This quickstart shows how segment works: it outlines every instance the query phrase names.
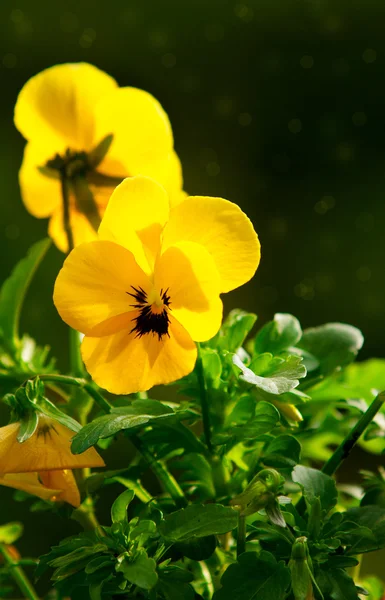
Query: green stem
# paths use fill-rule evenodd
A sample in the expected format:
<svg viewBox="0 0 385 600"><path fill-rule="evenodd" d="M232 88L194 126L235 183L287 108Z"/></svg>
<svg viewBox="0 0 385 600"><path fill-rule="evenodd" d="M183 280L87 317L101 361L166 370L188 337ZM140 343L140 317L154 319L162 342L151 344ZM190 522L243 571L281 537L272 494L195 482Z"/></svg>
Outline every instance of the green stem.
<svg viewBox="0 0 385 600"><path fill-rule="evenodd" d="M74 247L74 243L72 231L70 223L70 217L69 194L69 183L67 178L64 172L61 172L61 186L63 206L63 224L67 239L68 247L68 254Z"/></svg>
<svg viewBox="0 0 385 600"><path fill-rule="evenodd" d="M18 586L20 590L23 594L25 599L34 600L40 600L34 588L30 582L21 566L20 567L10 554L7 547L4 543L0 543L0 553L3 557L6 564L9 568L12 576Z"/></svg>
<svg viewBox="0 0 385 600"><path fill-rule="evenodd" d="M91 383L82 378L78 378L65 375L51 374L43 374L38 377L43 381L50 381L74 386L84 390L91 396L98 405L104 412L109 413L112 407L112 406L94 387Z"/></svg>
<svg viewBox="0 0 385 600"><path fill-rule="evenodd" d="M87 496L85 500L72 514L71 519L75 520L82 526L85 531L92 531L100 526L95 514L94 507L94 503L91 497Z"/></svg>
<svg viewBox="0 0 385 600"><path fill-rule="evenodd" d="M171 497L177 507L180 508L187 506L187 501L182 490L176 480L166 467L163 462L156 459L152 456L148 449L143 446L138 436L130 436L130 439L137 450L143 457L157 477L163 488Z"/></svg>
<svg viewBox="0 0 385 600"><path fill-rule="evenodd" d="M203 599L208 600L213 597L214 591L214 587L212 578L210 570L206 562L205 561L201 561L196 563L200 570L201 574L204 584L205 589L203 593Z"/></svg>
<svg viewBox="0 0 385 600"><path fill-rule="evenodd" d="M336 472L342 463L347 457L361 436L372 421L375 416L385 402L385 392L381 392L374 400L365 413L360 418L355 425L322 468L322 472L330 476Z"/></svg>
<svg viewBox="0 0 385 600"><path fill-rule="evenodd" d="M239 513L238 519L238 523L237 544L237 559L244 551L245 553L246 541L246 518L240 514Z"/></svg>
<svg viewBox="0 0 385 600"><path fill-rule="evenodd" d="M197 377L200 393L200 398L202 414L203 425L204 433L205 438L207 447L210 453L213 453L213 448L211 440L211 429L209 408L207 391L200 346L197 342L197 353L198 351L196 366L196 371Z"/></svg>
<svg viewBox="0 0 385 600"><path fill-rule="evenodd" d="M70 367L71 373L77 377L84 377L85 373L85 370L80 351L80 341L79 332L71 328L69 332L70 350Z"/></svg>

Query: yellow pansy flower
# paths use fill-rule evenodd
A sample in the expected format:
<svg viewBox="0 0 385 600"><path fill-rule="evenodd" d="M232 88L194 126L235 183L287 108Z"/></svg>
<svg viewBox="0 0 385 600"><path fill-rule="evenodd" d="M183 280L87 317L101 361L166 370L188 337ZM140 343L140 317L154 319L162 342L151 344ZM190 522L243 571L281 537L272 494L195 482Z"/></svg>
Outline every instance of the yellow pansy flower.
<svg viewBox="0 0 385 600"><path fill-rule="evenodd" d="M260 258L260 244L251 222L236 204L220 198L190 197L171 209L168 196L164 188L149 178L139 176L124 180L112 195L99 229L99 239L79 246L71 252L57 278L54 293L54 302L63 320L73 328L85 334L82 344L82 357L89 372L98 385L116 394L144 391L155 385L174 381L193 371L197 353L195 342L207 341L217 333L222 319L221 293L229 291L245 283L255 274Z"/></svg>
<svg viewBox="0 0 385 600"><path fill-rule="evenodd" d="M75 433L60 423L44 415L40 415L36 431L30 438L20 444L17 439L21 423L16 422L0 428L0 485L22 490L46 500L64 501L76 507L80 505L80 494L72 470L87 467L104 467L105 463L95 449L91 448L79 455L73 455L71 451L71 441Z"/></svg>
<svg viewBox="0 0 385 600"><path fill-rule="evenodd" d="M50 218L49 233L61 251L67 251L68 243L63 224L63 211L60 179L48 175L47 164L51 166L50 174L58 174L59 167L86 179L94 197L94 210L102 216L116 182L126 177L141 174L154 178L167 188L172 200L176 203L183 198L181 168L179 160L173 149L173 136L168 117L157 100L147 92L131 87L119 87L115 80L106 73L87 63L59 64L43 71L30 79L20 91L15 108L15 124L27 141L19 179L23 200L28 211L38 218ZM86 208L70 189L70 222L75 244L96 239L95 229L86 215ZM93 170L90 158L93 149L110 135L114 136L111 145L101 163ZM101 175L118 178L110 187L107 180L102 181ZM43 175L41 167L46 168Z"/></svg>

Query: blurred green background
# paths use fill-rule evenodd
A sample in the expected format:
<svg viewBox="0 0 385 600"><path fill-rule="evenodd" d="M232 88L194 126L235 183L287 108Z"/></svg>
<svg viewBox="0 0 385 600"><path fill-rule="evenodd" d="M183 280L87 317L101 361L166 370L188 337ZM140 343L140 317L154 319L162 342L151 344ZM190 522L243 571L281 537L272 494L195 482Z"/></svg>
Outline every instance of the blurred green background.
<svg viewBox="0 0 385 600"><path fill-rule="evenodd" d="M0 80L1 168L0 191L0 280L4 279L31 243L45 236L48 223L29 216L21 202L17 179L24 141L13 125L13 109L17 94L28 78L52 64L81 60L91 62L114 76L121 85L137 86L153 93L167 110L173 126L176 147L184 167L185 188L189 193L221 196L239 203L252 219L262 241L262 263L253 282L225 297L226 310L236 306L256 312L263 323L277 311L294 313L305 326L340 320L361 327L367 341L360 357L384 356L383 337L385 294L384 268L385 184L385 39L383 33L385 5L377 0L183 0L126 0L59 2L36 0L2 0L0 4ZM64 257L53 248L32 285L22 323L24 330L52 348L62 368L67 368L67 333L51 302L53 283ZM35 534L38 552L57 541L58 527L77 528L46 514L30 520L23 550ZM20 508L10 502L11 491L1 489L1 522L20 517Z"/></svg>

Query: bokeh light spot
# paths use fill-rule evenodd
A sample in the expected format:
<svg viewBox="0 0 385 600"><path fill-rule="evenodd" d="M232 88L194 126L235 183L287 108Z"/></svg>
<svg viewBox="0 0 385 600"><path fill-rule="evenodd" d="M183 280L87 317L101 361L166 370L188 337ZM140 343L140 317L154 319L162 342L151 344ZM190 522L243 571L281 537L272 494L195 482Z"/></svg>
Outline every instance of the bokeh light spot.
<svg viewBox="0 0 385 600"><path fill-rule="evenodd" d="M162 64L165 68L173 68L176 64L176 57L174 54L170 53L167 53L163 55L161 60Z"/></svg>
<svg viewBox="0 0 385 600"><path fill-rule="evenodd" d="M356 274L358 280L362 282L367 282L370 280L371 276L371 271L369 267L367 266L362 266L357 269Z"/></svg>
<svg viewBox="0 0 385 600"><path fill-rule="evenodd" d="M364 126L367 122L367 115L363 112L355 112L352 116L352 120L354 125L358 127L360 127Z"/></svg>
<svg viewBox="0 0 385 600"><path fill-rule="evenodd" d="M335 207L335 203L336 203L335 199L333 196L325 195L314 205L314 209L316 213L322 215L326 214L329 210Z"/></svg>
<svg viewBox="0 0 385 600"><path fill-rule="evenodd" d="M253 18L254 14L253 9L245 4L241 3L237 3L234 8L234 12L237 17L245 22L250 22Z"/></svg>
<svg viewBox="0 0 385 600"><path fill-rule="evenodd" d="M367 64L375 62L376 58L377 58L377 54L376 50L368 48L363 52L362 57L362 58Z"/></svg>
<svg viewBox="0 0 385 600"><path fill-rule="evenodd" d="M86 28L81 35L79 41L80 46L84 48L90 48L95 40L96 38L96 33L94 29L90 28Z"/></svg>
<svg viewBox="0 0 385 600"><path fill-rule="evenodd" d="M214 161L207 163L206 168L207 174L211 177L215 177L219 175L220 173L220 168L219 164L215 161Z"/></svg>
<svg viewBox="0 0 385 600"><path fill-rule="evenodd" d="M288 128L290 132L296 134L301 132L302 128L302 123L300 119L296 118L292 119L288 122Z"/></svg>
<svg viewBox="0 0 385 600"><path fill-rule="evenodd" d="M250 125L252 121L252 117L249 113L245 112L239 114L238 119L239 124L243 127L249 126Z"/></svg>
<svg viewBox="0 0 385 600"><path fill-rule="evenodd" d="M305 279L299 283L294 286L294 292L296 296L304 300L313 300L315 296L314 282L310 279Z"/></svg>
<svg viewBox="0 0 385 600"><path fill-rule="evenodd" d="M304 69L311 69L314 65L314 60L312 56L310 55L305 55L301 57L300 62L300 66Z"/></svg>
<svg viewBox="0 0 385 600"><path fill-rule="evenodd" d="M24 18L24 14L22 10L20 9L13 9L11 12L10 16L10 20L14 23L20 23L22 22Z"/></svg>

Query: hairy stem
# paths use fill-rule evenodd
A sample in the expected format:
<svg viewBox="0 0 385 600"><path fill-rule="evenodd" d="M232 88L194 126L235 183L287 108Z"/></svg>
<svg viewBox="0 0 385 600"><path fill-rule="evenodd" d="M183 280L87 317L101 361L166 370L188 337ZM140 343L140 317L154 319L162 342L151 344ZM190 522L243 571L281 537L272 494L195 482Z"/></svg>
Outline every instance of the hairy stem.
<svg viewBox="0 0 385 600"><path fill-rule="evenodd" d="M385 401L385 392L381 392L374 400L365 413L360 418L352 429L324 465L322 469L322 472L330 476L336 472L342 463L347 457L363 433L370 424L377 413L381 408Z"/></svg>
<svg viewBox="0 0 385 600"><path fill-rule="evenodd" d="M70 376L65 375L53 374L43 374L38 377L43 381L50 381L74 386L84 390L93 398L96 403L104 412L109 413L112 407L112 406L95 388L91 383L82 378L78 378Z"/></svg>
<svg viewBox="0 0 385 600"><path fill-rule="evenodd" d="M209 408L207 391L200 346L197 342L197 349L198 353L196 365L196 371L197 377L200 393L200 398L202 414L203 426L205 439L207 447L210 453L213 453L213 448L211 440L211 429Z"/></svg>
<svg viewBox="0 0 385 600"><path fill-rule="evenodd" d="M138 436L130 436L130 439L137 450L143 457L158 479L163 488L171 497L178 509L187 506L187 501L183 492L173 475L168 470L162 461L155 459L148 450L148 449L143 446Z"/></svg>
<svg viewBox="0 0 385 600"><path fill-rule="evenodd" d="M19 566L10 553L5 543L0 543L0 554L3 556L5 564L7 565L14 580L23 594L24 598L31 600L39 600L39 597L36 592L21 566Z"/></svg>
<svg viewBox="0 0 385 600"><path fill-rule="evenodd" d="M70 217L69 194L69 183L67 177L63 171L61 174L61 186L63 209L63 224L67 239L68 247L68 253L74 248L74 244L73 235L70 223Z"/></svg>

